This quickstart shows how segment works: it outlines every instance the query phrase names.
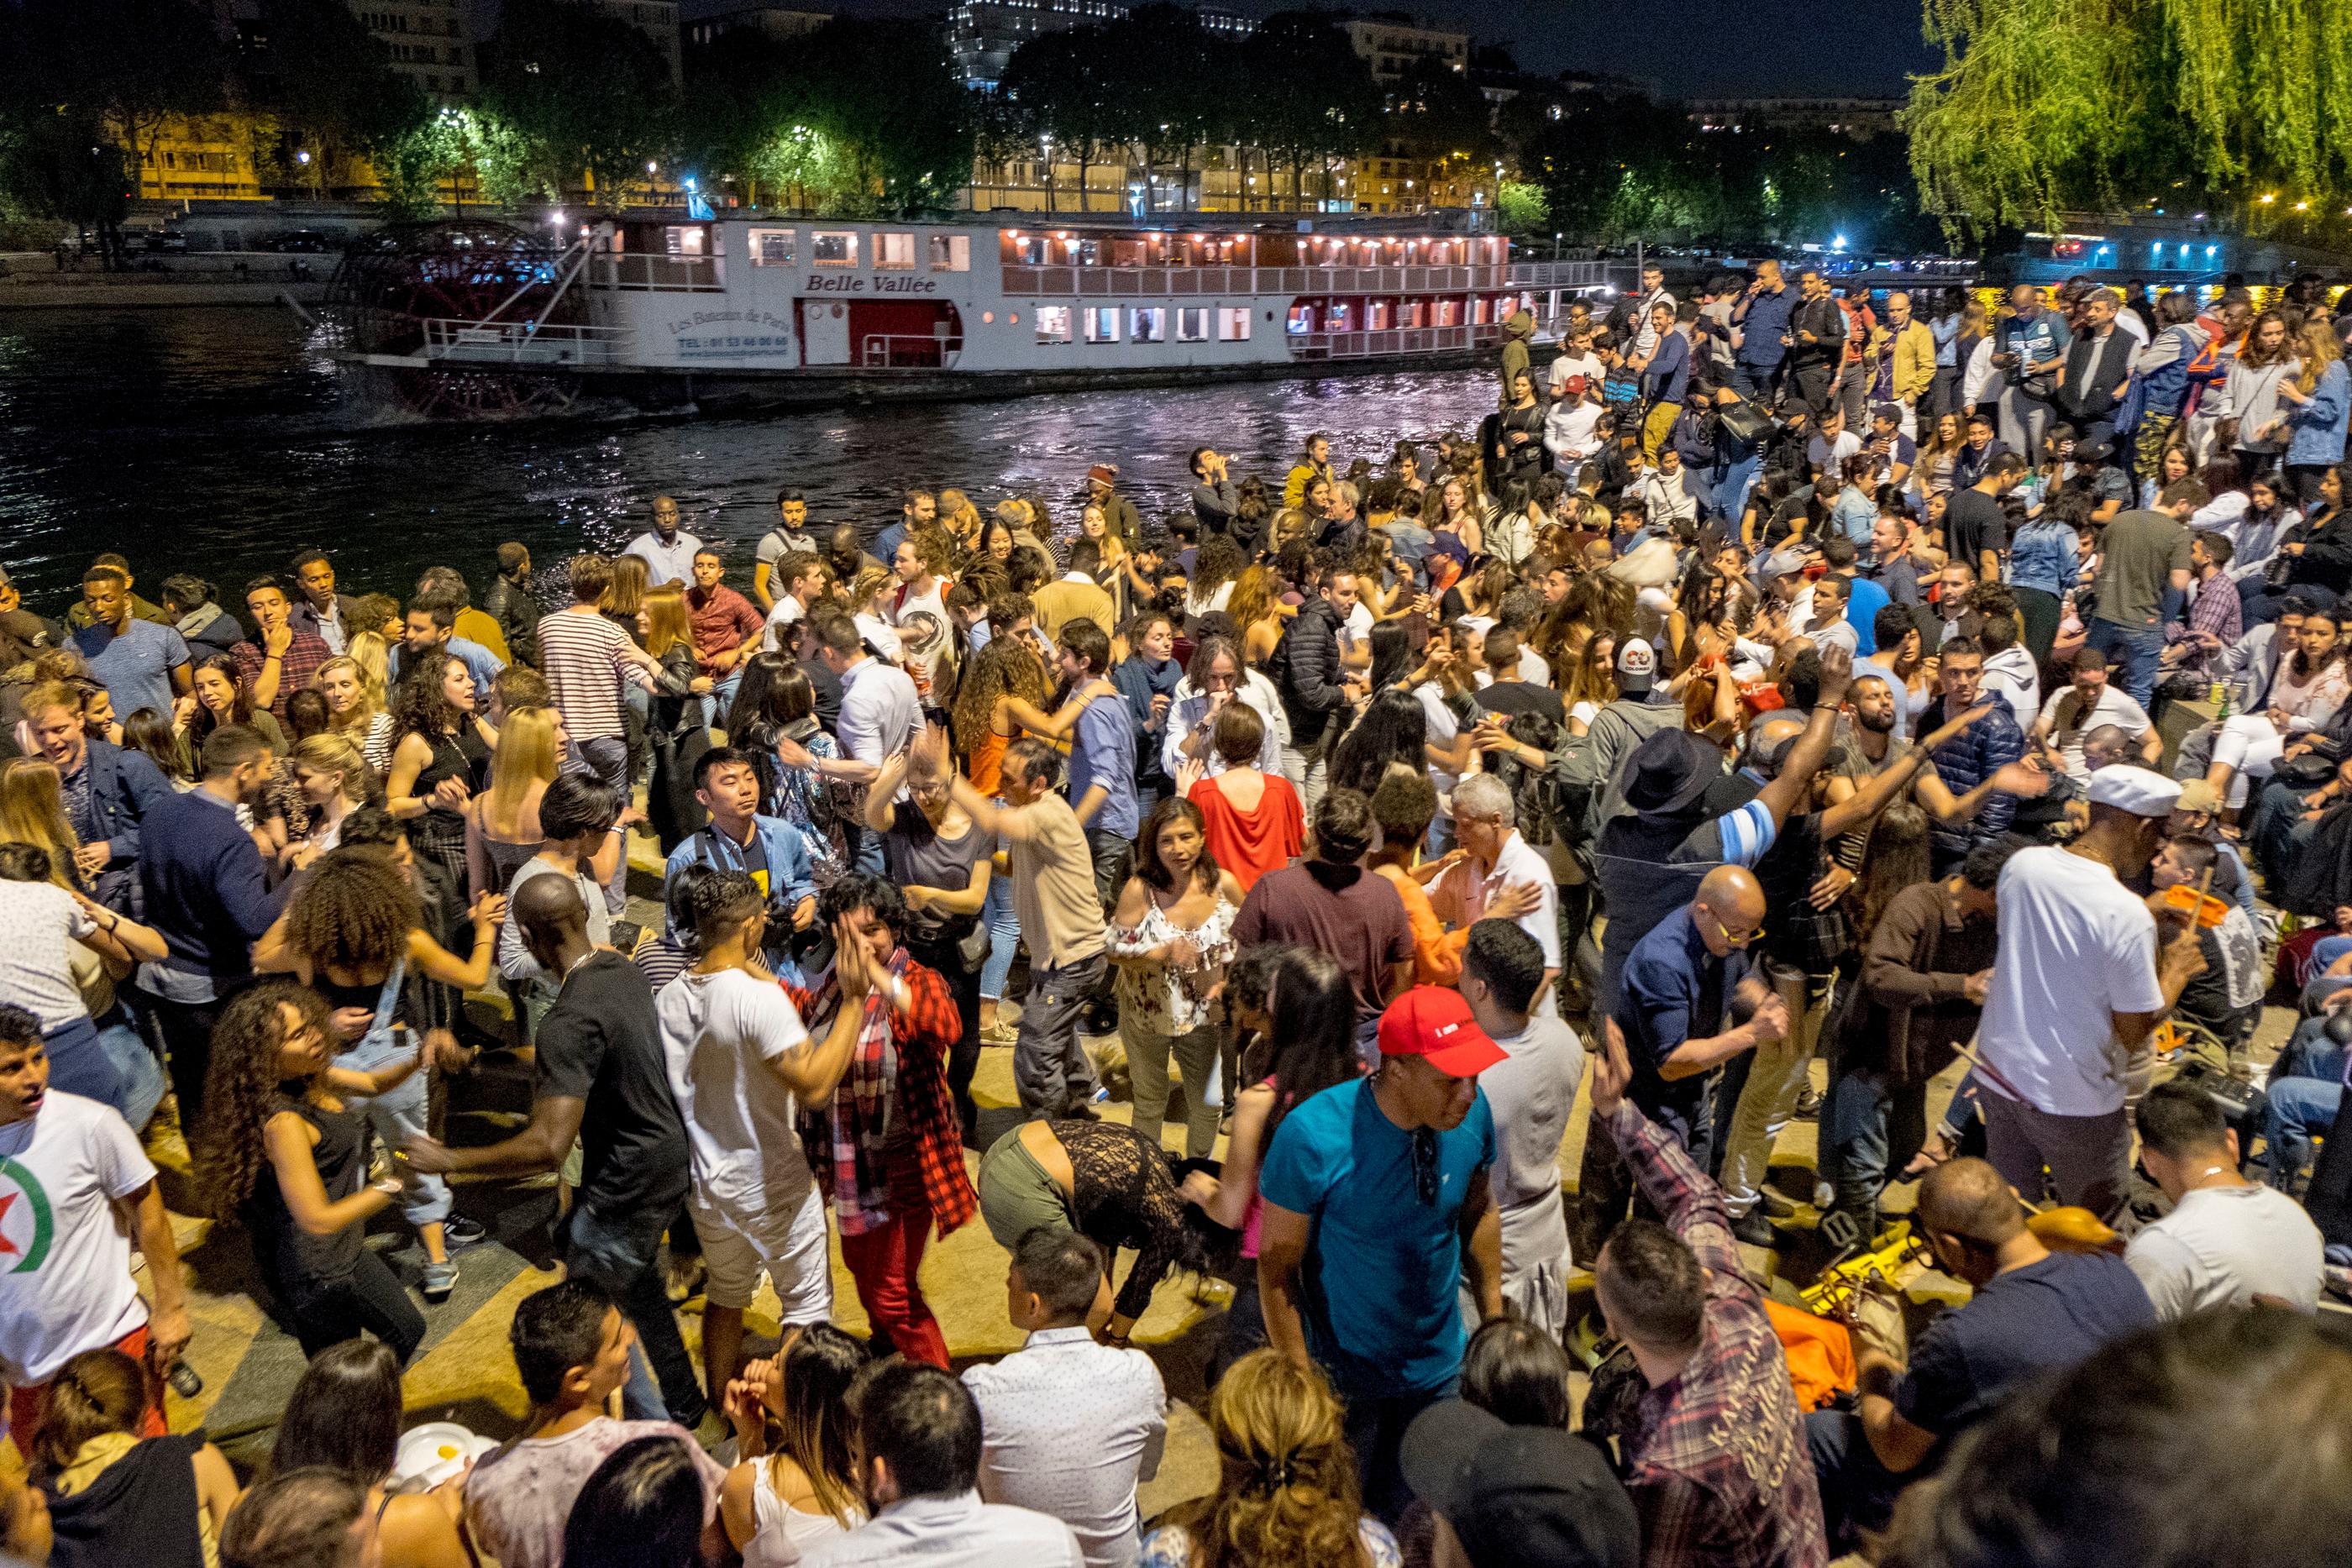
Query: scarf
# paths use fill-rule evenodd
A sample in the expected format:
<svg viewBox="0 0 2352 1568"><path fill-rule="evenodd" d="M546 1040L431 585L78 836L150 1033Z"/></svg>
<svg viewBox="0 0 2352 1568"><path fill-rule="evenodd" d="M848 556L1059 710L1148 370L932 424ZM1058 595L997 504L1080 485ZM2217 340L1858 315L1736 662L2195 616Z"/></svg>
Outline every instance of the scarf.
<svg viewBox="0 0 2352 1568"><path fill-rule="evenodd" d="M843 1078L823 1114L823 1124L809 1141L832 1171L835 1205L842 1236L862 1235L890 1221L888 1176L883 1155L891 1132L899 1066L887 997L878 991L865 998L857 1039ZM817 1016L834 1018L843 1001L836 966L814 998ZM909 958L903 946L893 952L887 971L894 981L904 982Z"/></svg>
<svg viewBox="0 0 2352 1568"><path fill-rule="evenodd" d="M185 639L194 639L225 613L217 604L207 602L177 620L174 629Z"/></svg>

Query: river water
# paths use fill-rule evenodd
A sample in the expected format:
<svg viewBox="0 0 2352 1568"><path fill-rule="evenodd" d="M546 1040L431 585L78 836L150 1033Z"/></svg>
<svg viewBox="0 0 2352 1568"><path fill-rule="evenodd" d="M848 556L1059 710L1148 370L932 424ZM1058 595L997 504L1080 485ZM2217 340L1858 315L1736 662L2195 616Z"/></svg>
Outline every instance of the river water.
<svg viewBox="0 0 2352 1568"><path fill-rule="evenodd" d="M1111 460L1148 521L1185 502L1190 449L1208 443L1234 455L1233 472L1280 478L1309 432L1329 432L1340 467L1360 455L1382 466L1396 440L1471 428L1494 406L1491 372L1436 371L750 416L642 416L625 409L510 424L427 424L349 396L314 334L286 312L256 308L24 312L0 314L0 556L35 609L58 614L95 553L122 552L150 598L164 576L184 570L232 588L310 544L331 550L346 590L404 592L425 565L455 565L481 591L501 540L521 539L542 564L586 548L614 549L642 528L653 496L675 495L698 537L732 542L730 580L747 588L752 544L772 522L775 489L793 483L810 495L813 524L881 527L907 486L960 486L984 508L1011 492L1074 497L1090 463Z"/></svg>

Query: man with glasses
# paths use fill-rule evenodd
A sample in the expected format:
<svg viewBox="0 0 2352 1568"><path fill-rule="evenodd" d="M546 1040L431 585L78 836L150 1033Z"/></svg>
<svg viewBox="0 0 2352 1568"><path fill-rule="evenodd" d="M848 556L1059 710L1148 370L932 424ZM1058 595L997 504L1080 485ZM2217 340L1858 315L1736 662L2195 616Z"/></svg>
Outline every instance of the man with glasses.
<svg viewBox="0 0 2352 1568"><path fill-rule="evenodd" d="M1711 1169L1730 1107L1713 1104L1718 1068L1740 1053L1784 1039L1792 1025L1787 1002L1755 975L1747 948L1762 933L1766 895L1754 873L1737 864L1722 864L1705 874L1692 901L1660 922L1628 955L1612 1016L1622 1032L1633 1067L1629 1096L1643 1115L1667 1134L1702 1169ZM1576 1257L1591 1257L1625 1217L1634 1181L1606 1139L1588 1139L1581 1176Z"/></svg>
<svg viewBox="0 0 2352 1568"><path fill-rule="evenodd" d="M1267 1152L1259 1186L1265 1201L1257 1272L1269 1344L1299 1364L1320 1364L1347 1408L1346 1430L1357 1459L1367 1509L1393 1522L1410 1500L1399 1469L1399 1444L1414 1415L1454 1392L1468 1342L1460 1294L1465 1281L1484 1322L1502 1315L1501 1226L1487 1179L1497 1152L1493 1112L1475 1078L1506 1059L1458 991L1426 985L1406 991L1380 1016L1378 1071L1307 1099L1285 1118Z"/></svg>

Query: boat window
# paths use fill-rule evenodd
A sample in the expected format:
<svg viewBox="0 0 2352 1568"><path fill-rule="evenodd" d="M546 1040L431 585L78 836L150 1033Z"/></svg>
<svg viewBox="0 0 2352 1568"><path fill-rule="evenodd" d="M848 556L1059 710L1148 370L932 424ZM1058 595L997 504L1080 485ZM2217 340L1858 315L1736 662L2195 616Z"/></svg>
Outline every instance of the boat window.
<svg viewBox="0 0 2352 1568"><path fill-rule="evenodd" d="M795 263L795 231L791 229L755 228L749 233L750 257L752 265L790 267Z"/></svg>
<svg viewBox="0 0 2352 1568"><path fill-rule="evenodd" d="M1166 308L1132 308L1129 312L1129 339L1135 343L1164 341Z"/></svg>
<svg viewBox="0 0 2352 1568"><path fill-rule="evenodd" d="M1178 340L1185 342L1198 342L1207 340L1210 335L1209 325L1210 313L1207 308L1180 308L1178 311Z"/></svg>
<svg viewBox="0 0 2352 1568"><path fill-rule="evenodd" d="M914 235L908 233L884 233L873 235L873 265L877 270L902 270L914 268L915 264Z"/></svg>
<svg viewBox="0 0 2352 1568"><path fill-rule="evenodd" d="M706 231L698 226L672 225L666 228L666 247L667 255L683 257L698 257L706 254Z"/></svg>
<svg viewBox="0 0 2352 1568"><path fill-rule="evenodd" d="M857 264L857 235L855 231L814 231L812 236L812 259L816 266L855 267Z"/></svg>
<svg viewBox="0 0 2352 1568"><path fill-rule="evenodd" d="M1120 340L1119 323L1120 308L1115 306L1085 308L1086 340L1091 343L1114 343Z"/></svg>
<svg viewBox="0 0 2352 1568"><path fill-rule="evenodd" d="M1218 337L1221 341L1246 341L1251 336L1251 312L1248 307L1223 307L1218 311Z"/></svg>
<svg viewBox="0 0 2352 1568"><path fill-rule="evenodd" d="M929 267L931 270L961 272L971 270L971 240L969 235L934 235L929 237Z"/></svg>
<svg viewBox="0 0 2352 1568"><path fill-rule="evenodd" d="M1036 340L1040 342L1071 342L1074 336L1071 306L1040 306L1036 311Z"/></svg>
<svg viewBox="0 0 2352 1568"><path fill-rule="evenodd" d="M1315 331L1317 327L1317 313L1314 306L1306 304L1294 304L1289 308L1286 329L1292 335L1304 335Z"/></svg>

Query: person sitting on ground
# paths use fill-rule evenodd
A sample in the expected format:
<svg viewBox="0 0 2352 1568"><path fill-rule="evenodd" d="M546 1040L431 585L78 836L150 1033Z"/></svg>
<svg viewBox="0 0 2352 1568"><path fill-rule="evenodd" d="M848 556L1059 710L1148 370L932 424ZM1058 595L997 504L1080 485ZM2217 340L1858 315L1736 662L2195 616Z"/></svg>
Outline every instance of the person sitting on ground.
<svg viewBox="0 0 2352 1568"><path fill-rule="evenodd" d="M1156 1476L1166 1434L1167 1396L1159 1371L1145 1352L1096 1343L1087 1325L1108 1297L1108 1272L1103 1249L1083 1235L1039 1226L1018 1239L1008 1271L1007 1291L1012 1323L1028 1334L1023 1349L998 1362L972 1366L961 1375L981 1413L984 1446L979 1487L984 1500L1030 1508L1060 1520L1076 1532L1090 1568L1124 1568L1134 1562L1139 1521L1135 1488Z"/></svg>
<svg viewBox="0 0 2352 1568"><path fill-rule="evenodd" d="M248 1490L232 1511L221 1534L219 1568L373 1568L379 1561L377 1521L368 1508L368 1489L343 1474L322 1467L310 1467L269 1478Z"/></svg>
<svg viewBox="0 0 2352 1568"><path fill-rule="evenodd" d="M1941 1270L1973 1288L1968 1303L1940 1317L1912 1343L1907 1364L1873 1345L1859 1348L1859 1411L1820 1410L1806 1418L1806 1436L1833 1545L1886 1525L1895 1496L1912 1476L1940 1463L1950 1441L2045 1372L2074 1365L2100 1346L2155 1322L2148 1296L2122 1259L2105 1252L2053 1252L2027 1228L2024 1206L1990 1162L1964 1156L1937 1167L1922 1180L1916 1218Z"/></svg>
<svg viewBox="0 0 2352 1568"><path fill-rule="evenodd" d="M463 1473L428 1491L387 1492L398 1458L403 1418L400 1364L389 1348L379 1342L352 1338L331 1346L310 1361L286 1406L270 1452L269 1471L280 1475L310 1466L329 1467L367 1485L385 1568L473 1568L473 1559L459 1531L463 1498Z"/></svg>
<svg viewBox="0 0 2352 1568"><path fill-rule="evenodd" d="M850 1402L856 1416L858 1481L872 1514L866 1524L835 1540L820 1542L800 1559L804 1568L869 1568L877 1564L964 1563L978 1568L1084 1568L1086 1559L1075 1533L1061 1521L1018 1506L984 1502L977 1491L984 1444L980 1414L970 1392L948 1372L927 1364L895 1359L868 1367L852 1388Z"/></svg>
<svg viewBox="0 0 2352 1568"><path fill-rule="evenodd" d="M568 1281L526 1296L515 1308L509 1335L518 1375L532 1406L519 1437L477 1461L465 1484L465 1519L473 1536L504 1568L558 1568L565 1562L565 1527L577 1497L592 1474L614 1451L639 1437L688 1437L671 1421L618 1421L604 1414L607 1403L627 1379L635 1334L608 1295L583 1281ZM710 1544L724 1550L716 1506L727 1472L695 1448L692 1459L702 1479Z"/></svg>
<svg viewBox="0 0 2352 1568"><path fill-rule="evenodd" d="M567 1568L702 1568L714 1560L705 1503L706 1490L696 1471L705 1457L682 1437L657 1435L634 1438L605 1458L588 1477L574 1502L564 1528L563 1561Z"/></svg>
<svg viewBox="0 0 2352 1568"><path fill-rule="evenodd" d="M773 1360L755 1360L728 1390L728 1415L736 1427L739 1458L721 1494L721 1515L730 1543L742 1553L745 1568L791 1568L804 1550L862 1525L866 1516L858 1493L848 1393L867 1361L866 1346L831 1324L811 1324L788 1334L782 1352Z"/></svg>
<svg viewBox="0 0 2352 1568"><path fill-rule="evenodd" d="M2352 1537L2352 1354L2325 1321L2284 1312L2203 1313L2110 1343L2066 1374L2039 1380L1995 1410L1937 1479L1911 1489L1898 1509L1885 1562L1902 1568L2202 1568L2222 1562L2263 1563L2268 1568L2323 1568L2341 1562L2344 1541ZM2250 1511L2224 1506L2223 1500L2262 1494L2275 1505ZM2053 1476L2053 1455L2063 1456L2063 1479Z"/></svg>
<svg viewBox="0 0 2352 1568"><path fill-rule="evenodd" d="M55 1568L96 1568L136 1563L151 1568L197 1568L216 1559L218 1536L240 1489L225 1456L200 1434L171 1436L142 1433L148 1401L147 1374L138 1361L110 1346L79 1353L65 1364L49 1385L47 1404L37 1432L18 1434L33 1479L45 1494L55 1544L47 1561Z"/></svg>
<svg viewBox="0 0 2352 1568"><path fill-rule="evenodd" d="M1432 1562L1474 1568L1514 1568L1540 1563L1546 1568L1635 1568L1643 1562L1638 1512L1598 1445L1566 1431L1564 1423L1536 1426L1509 1423L1466 1396L1431 1407L1408 1430L1404 1461L1408 1481L1434 1516ZM1496 1323L1482 1333L1511 1326Z"/></svg>
<svg viewBox="0 0 2352 1568"><path fill-rule="evenodd" d="M2140 1163L2173 1205L2171 1213L2133 1235L2123 1256L2163 1321L2210 1309L2279 1301L2308 1313L2316 1308L2323 1262L2322 1237L2308 1214L2284 1194L2242 1176L2238 1138L2210 1093L2178 1079L2157 1087L2140 1100L2134 1115L2141 1141Z"/></svg>

